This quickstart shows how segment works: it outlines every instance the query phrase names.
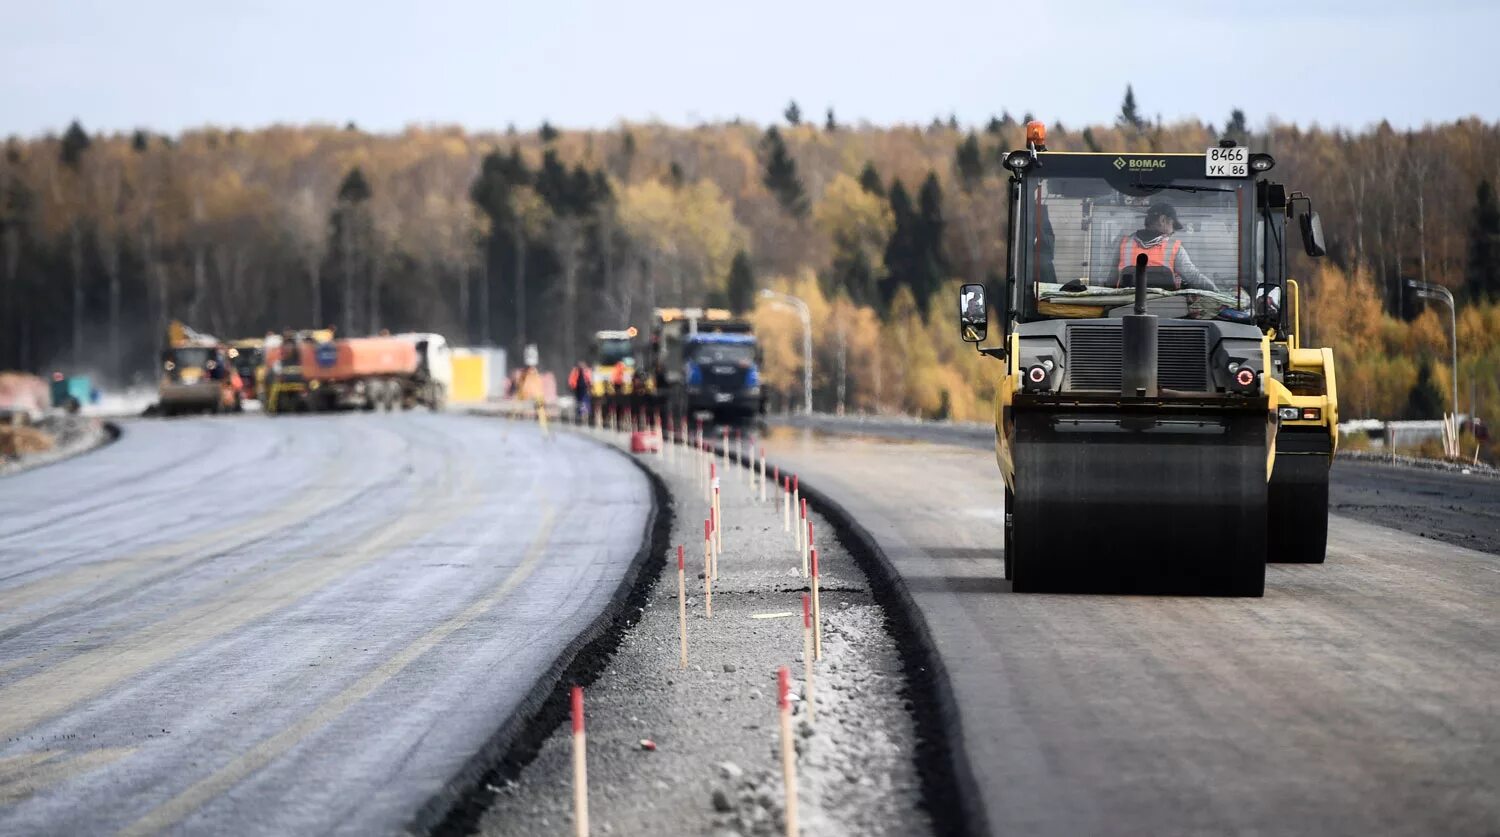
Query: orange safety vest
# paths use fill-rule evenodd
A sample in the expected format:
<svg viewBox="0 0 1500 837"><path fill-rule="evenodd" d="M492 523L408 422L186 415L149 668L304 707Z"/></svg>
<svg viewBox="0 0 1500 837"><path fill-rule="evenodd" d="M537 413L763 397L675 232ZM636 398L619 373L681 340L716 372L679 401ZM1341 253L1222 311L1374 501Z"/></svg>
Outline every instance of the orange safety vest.
<svg viewBox="0 0 1500 837"><path fill-rule="evenodd" d="M1147 255L1147 266L1165 267L1173 272L1175 284L1180 288L1181 280L1175 269L1175 263L1182 246L1179 240L1163 237L1154 245L1143 245L1132 235L1128 235L1121 241L1119 264L1117 274L1117 282L1119 282L1119 272L1134 266L1138 254Z"/></svg>
<svg viewBox="0 0 1500 837"><path fill-rule="evenodd" d="M613 385L619 387L624 385L625 381L625 377L626 367L623 361L618 361L613 370L612 381Z"/></svg>

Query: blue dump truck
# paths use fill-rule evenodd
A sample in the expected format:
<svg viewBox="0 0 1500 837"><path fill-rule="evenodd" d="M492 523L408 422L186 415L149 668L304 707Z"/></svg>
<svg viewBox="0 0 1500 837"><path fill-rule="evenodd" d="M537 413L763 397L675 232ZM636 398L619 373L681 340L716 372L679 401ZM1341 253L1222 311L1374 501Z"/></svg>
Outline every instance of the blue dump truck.
<svg viewBox="0 0 1500 837"><path fill-rule="evenodd" d="M670 415L701 416L708 413L716 423L748 423L764 411L760 374L760 350L750 322L721 309L657 309L643 364L652 401Z"/></svg>

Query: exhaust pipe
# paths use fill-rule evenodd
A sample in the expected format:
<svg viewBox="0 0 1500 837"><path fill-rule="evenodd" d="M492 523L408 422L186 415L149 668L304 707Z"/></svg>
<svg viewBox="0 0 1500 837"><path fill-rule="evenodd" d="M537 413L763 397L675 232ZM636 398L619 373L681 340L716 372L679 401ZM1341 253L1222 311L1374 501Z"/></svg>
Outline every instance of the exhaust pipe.
<svg viewBox="0 0 1500 837"><path fill-rule="evenodd" d="M1122 397L1153 398L1158 395L1157 370L1158 331L1157 316L1146 313L1146 278L1147 256L1143 253L1137 256L1135 264L1135 298L1134 313L1123 317Z"/></svg>

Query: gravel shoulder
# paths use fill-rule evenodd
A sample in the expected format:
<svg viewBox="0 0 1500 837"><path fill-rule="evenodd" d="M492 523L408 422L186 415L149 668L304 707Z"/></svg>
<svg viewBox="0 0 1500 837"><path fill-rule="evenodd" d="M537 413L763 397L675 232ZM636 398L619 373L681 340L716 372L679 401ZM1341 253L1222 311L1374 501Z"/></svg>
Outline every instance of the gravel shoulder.
<svg viewBox="0 0 1500 837"><path fill-rule="evenodd" d="M808 588L791 534L785 532L776 491L761 505L744 472L719 460L725 540L711 618L706 618L703 584L703 523L709 509L696 476L696 457L680 452L637 456L661 477L673 498L672 554L665 571L649 590L635 625L626 631L606 670L586 686L591 825L596 833L780 834L784 805L777 732L776 669L787 665L793 674L800 818L805 834L904 835L931 833L915 762L916 736L898 648L858 566L821 516L811 513L822 568L823 660L816 664L816 724L808 721L802 662L801 596ZM571 734L560 725L518 774L494 774L478 830L485 835L524 835L562 831L571 820ZM690 665L680 669L675 546L685 544ZM620 437L599 434L617 445Z"/></svg>

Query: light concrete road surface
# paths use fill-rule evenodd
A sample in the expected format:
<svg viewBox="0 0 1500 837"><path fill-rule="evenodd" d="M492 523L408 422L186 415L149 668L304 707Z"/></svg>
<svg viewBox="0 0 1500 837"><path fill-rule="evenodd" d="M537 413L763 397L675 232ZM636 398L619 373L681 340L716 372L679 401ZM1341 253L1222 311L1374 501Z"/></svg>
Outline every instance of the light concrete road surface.
<svg viewBox="0 0 1500 837"><path fill-rule="evenodd" d="M531 426L466 416L411 413L273 418L252 417L129 422L121 440L93 454L0 480L0 834L156 833L223 834L398 833L507 719L564 648L609 602L645 537L652 499L647 479L624 457L572 435L544 439Z"/></svg>
<svg viewBox="0 0 1500 837"><path fill-rule="evenodd" d="M899 570L929 625L959 702L958 737L989 832L1000 834L1500 834L1500 558L1338 516L1332 517L1326 565L1271 565L1264 599L1035 595L1012 595L1002 573L1003 488L991 453L939 444L825 437L781 429L768 444L775 460L832 496L871 532Z"/></svg>

